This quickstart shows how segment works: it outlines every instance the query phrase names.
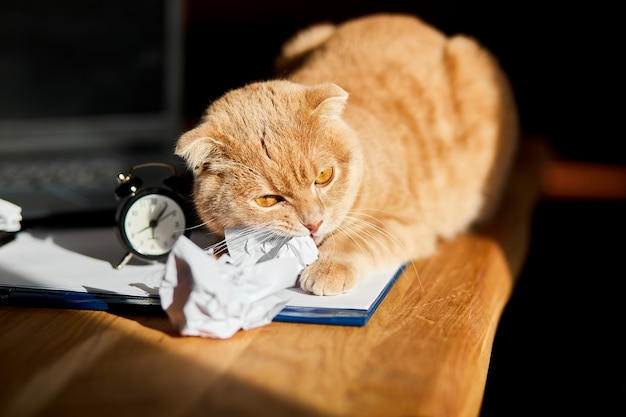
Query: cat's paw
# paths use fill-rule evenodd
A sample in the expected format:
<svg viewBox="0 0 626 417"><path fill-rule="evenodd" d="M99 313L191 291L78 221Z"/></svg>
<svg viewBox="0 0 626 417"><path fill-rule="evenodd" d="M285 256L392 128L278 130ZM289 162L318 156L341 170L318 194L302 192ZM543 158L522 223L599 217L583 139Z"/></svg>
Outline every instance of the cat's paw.
<svg viewBox="0 0 626 417"><path fill-rule="evenodd" d="M347 292L354 288L357 282L355 270L350 266L346 264L324 260L317 260L303 270L299 278L299 286L305 291L318 295L334 295Z"/></svg>

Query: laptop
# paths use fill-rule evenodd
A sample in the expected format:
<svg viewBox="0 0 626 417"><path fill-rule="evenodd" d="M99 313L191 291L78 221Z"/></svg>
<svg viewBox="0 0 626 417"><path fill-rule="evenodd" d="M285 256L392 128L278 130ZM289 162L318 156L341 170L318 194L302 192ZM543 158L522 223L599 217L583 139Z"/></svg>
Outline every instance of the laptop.
<svg viewBox="0 0 626 417"><path fill-rule="evenodd" d="M128 173L133 165L148 162L171 162L180 169L182 165L173 152L176 140L181 131L182 49L183 29L181 0L109 0L100 2L77 0L0 1L0 198L22 207L22 220L27 222L59 216L98 215L114 211L118 203L115 196L118 173Z"/></svg>

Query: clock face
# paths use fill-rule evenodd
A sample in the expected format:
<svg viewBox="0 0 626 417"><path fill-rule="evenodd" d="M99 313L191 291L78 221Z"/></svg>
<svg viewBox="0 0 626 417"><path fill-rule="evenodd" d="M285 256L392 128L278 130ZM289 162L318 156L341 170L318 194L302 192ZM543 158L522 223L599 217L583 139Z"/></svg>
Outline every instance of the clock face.
<svg viewBox="0 0 626 417"><path fill-rule="evenodd" d="M148 257L157 257L165 255L169 252L179 236L183 235L187 226L185 214L179 203L169 196L162 194L149 193L139 197L130 204L120 219L121 232L132 250L138 254Z"/></svg>

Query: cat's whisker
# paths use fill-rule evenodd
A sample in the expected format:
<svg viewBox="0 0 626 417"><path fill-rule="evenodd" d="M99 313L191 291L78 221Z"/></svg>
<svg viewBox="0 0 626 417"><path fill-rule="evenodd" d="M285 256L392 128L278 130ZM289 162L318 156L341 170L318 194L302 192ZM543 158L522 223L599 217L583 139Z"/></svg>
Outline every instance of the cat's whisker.
<svg viewBox="0 0 626 417"><path fill-rule="evenodd" d="M372 255L366 251L364 247L360 244L356 237L354 236L355 232L350 226L351 225L342 224L336 229L341 232L351 240L359 249L364 255ZM365 242L369 247L371 242L368 242L364 239L359 239ZM355 233L358 234L358 231ZM334 243L334 238L333 241Z"/></svg>
<svg viewBox="0 0 626 417"><path fill-rule="evenodd" d="M342 230L346 230L349 238L354 242L358 244L356 240L357 237L368 246L371 252L369 255L379 254L384 249L388 246L380 239L382 232L380 235L368 230L371 229L377 230L375 225L362 219L350 218L345 218ZM363 253L367 254L360 244L359 246ZM378 244L379 247L374 247L374 244Z"/></svg>
<svg viewBox="0 0 626 417"><path fill-rule="evenodd" d="M253 233L253 227L244 228L239 230L230 237L231 244L237 244L241 242L245 242L250 234ZM209 247L212 249L214 254L218 256L228 253L228 244L225 238L214 244Z"/></svg>
<svg viewBox="0 0 626 417"><path fill-rule="evenodd" d="M231 242L235 244L243 243L253 237L262 242L269 240L278 236L283 236L271 230L269 227L273 222L268 222L268 223L253 225L242 227L235 231L233 231L230 237Z"/></svg>
<svg viewBox="0 0 626 417"><path fill-rule="evenodd" d="M401 241L394 235L385 229L375 225L370 222L370 225L376 228L380 233L384 235L395 244L397 248L405 254L404 258L407 259L407 263L410 263L413 270L416 275L416 277L421 289L424 290L421 280L421 278L414 261L409 254L405 244Z"/></svg>
<svg viewBox="0 0 626 417"><path fill-rule="evenodd" d="M184 230L187 231L193 232L201 229L205 232L207 236L216 236L219 234L217 233L212 231L209 226L213 219L205 219L205 221L196 224L185 228Z"/></svg>
<svg viewBox="0 0 626 417"><path fill-rule="evenodd" d="M229 242L224 239L211 245L207 250L211 250L218 257L228 252L228 243L232 245L244 244L248 239L253 239L262 244L263 244L270 240L277 239L281 245L292 237L278 233L270 229L269 226L274 222L269 222L264 224L245 226L231 232L232 233L229 237Z"/></svg>
<svg viewBox="0 0 626 417"><path fill-rule="evenodd" d="M408 263L410 263L415 273L421 289L424 290L421 280L420 275L414 262L408 254L408 251L405 245L395 236L385 229L371 222L349 214L358 214L364 216L370 217L375 220L377 219L373 216L359 212L349 212L345 219L352 226L356 225L360 226L358 231L362 232L373 239L362 239L369 244L376 242L383 247L384 245L378 237L383 237L387 239L392 243L400 250L404 253ZM376 233L367 230L366 228L372 228Z"/></svg>
<svg viewBox="0 0 626 417"><path fill-rule="evenodd" d="M204 222L191 226L187 227L183 230L188 231L193 231L198 229L205 228L208 223L209 222ZM211 234L213 234L212 232Z"/></svg>
<svg viewBox="0 0 626 417"><path fill-rule="evenodd" d="M208 251L212 251L213 254L219 257L221 255L227 252L226 240L222 240L214 244L210 245L207 249Z"/></svg>

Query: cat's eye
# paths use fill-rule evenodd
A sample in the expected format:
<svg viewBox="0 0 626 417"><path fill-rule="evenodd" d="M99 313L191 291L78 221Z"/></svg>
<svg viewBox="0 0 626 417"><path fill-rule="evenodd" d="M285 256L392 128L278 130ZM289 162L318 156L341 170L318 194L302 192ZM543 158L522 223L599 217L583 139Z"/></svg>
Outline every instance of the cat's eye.
<svg viewBox="0 0 626 417"><path fill-rule="evenodd" d="M266 195L256 198L255 200L258 205L262 207L270 207L278 203L283 200L282 197L275 195Z"/></svg>
<svg viewBox="0 0 626 417"><path fill-rule="evenodd" d="M321 171L318 175L315 180L315 184L319 185L323 185L329 183L333 176L333 169L332 167L328 167Z"/></svg>

